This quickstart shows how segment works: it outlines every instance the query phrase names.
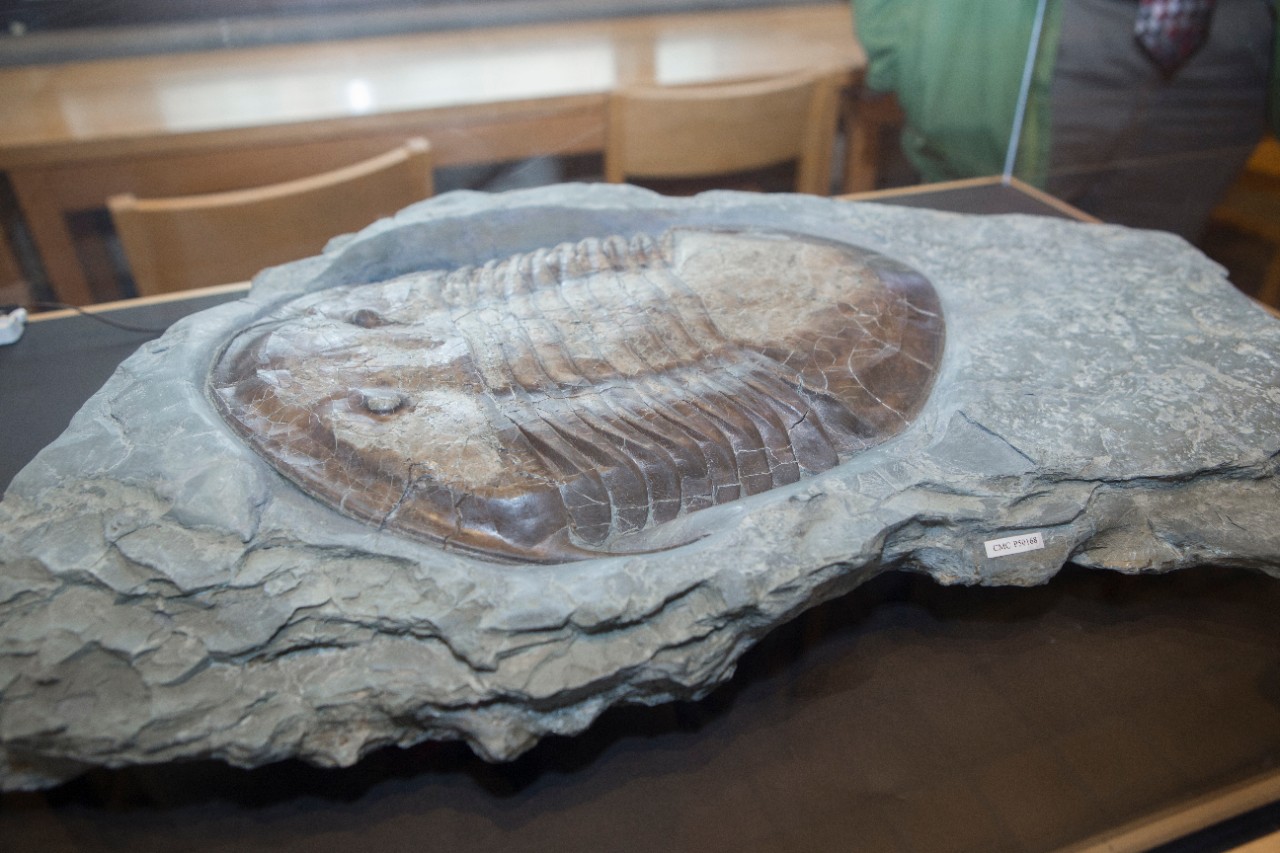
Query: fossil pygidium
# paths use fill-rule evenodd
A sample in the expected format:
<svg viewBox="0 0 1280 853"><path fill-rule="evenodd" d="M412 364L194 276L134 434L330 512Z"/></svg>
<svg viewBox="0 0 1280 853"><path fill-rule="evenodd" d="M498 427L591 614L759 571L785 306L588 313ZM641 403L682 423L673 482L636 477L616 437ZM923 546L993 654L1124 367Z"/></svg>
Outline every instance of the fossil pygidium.
<svg viewBox="0 0 1280 853"><path fill-rule="evenodd" d="M268 462L317 500L384 529L501 561L554 562L651 549L654 529L679 516L797 481L903 430L929 394L941 355L945 331L936 293L921 275L867 250L797 235L679 228L658 237L589 239L470 268L412 273L382 283L328 289L286 304L233 339L212 368L211 393L226 418Z"/></svg>

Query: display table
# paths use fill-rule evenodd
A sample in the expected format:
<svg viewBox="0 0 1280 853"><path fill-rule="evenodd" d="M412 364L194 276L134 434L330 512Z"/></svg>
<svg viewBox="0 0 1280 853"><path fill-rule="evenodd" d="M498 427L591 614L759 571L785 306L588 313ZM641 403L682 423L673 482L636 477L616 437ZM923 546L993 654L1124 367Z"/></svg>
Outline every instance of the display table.
<svg viewBox="0 0 1280 853"><path fill-rule="evenodd" d="M350 769L323 770L291 762L251 771L205 762L92 773L49 793L0 796L0 835L12 849L247 850L437 849L455 851L691 850L708 851L1051 851L1088 842L1077 849L1141 850L1280 798L1280 581L1221 568L1142 578L1068 568L1048 585L1031 589L944 588L923 577L891 572L775 631L744 657L734 678L702 701L610 710L582 736L548 739L511 765L486 765L457 743L378 751ZM81 316L35 320L21 343L0 350L0 428L5 433L4 477L60 431L72 412L146 335L110 329ZM1070 215L1070 209L1023 188L985 180L878 199L971 212ZM240 294L243 287L106 311L115 320L152 327Z"/></svg>

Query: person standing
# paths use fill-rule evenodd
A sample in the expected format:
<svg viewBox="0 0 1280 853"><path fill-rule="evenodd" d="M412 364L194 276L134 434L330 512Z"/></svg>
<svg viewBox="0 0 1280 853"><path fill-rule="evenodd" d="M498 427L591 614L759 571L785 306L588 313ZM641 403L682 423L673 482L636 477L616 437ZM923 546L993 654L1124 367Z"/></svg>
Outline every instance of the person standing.
<svg viewBox="0 0 1280 853"><path fill-rule="evenodd" d="M904 111L903 150L926 182L1001 173L1011 160L1013 174L1109 222L1166 230L1197 240L1209 214L1267 129L1280 130L1280 53L1274 0L1155 0L1155 9L1145 0L852 0L855 26L868 55L867 87L895 93ZM1204 3L1198 15L1206 26L1176 50L1164 50L1150 35L1150 17L1177 15L1175 35L1187 35L1187 8ZM1015 157L1008 158L1010 138L1017 138ZM1025 110L1018 110L1026 74Z"/></svg>

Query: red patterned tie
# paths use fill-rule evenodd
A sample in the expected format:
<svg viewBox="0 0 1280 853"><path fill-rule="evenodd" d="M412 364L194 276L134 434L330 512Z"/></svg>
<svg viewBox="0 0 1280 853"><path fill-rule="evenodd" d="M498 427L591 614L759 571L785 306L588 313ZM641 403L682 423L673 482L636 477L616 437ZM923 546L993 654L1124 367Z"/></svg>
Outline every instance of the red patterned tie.
<svg viewBox="0 0 1280 853"><path fill-rule="evenodd" d="M1171 76L1205 41L1215 0L1140 0L1135 33L1138 42L1167 76Z"/></svg>

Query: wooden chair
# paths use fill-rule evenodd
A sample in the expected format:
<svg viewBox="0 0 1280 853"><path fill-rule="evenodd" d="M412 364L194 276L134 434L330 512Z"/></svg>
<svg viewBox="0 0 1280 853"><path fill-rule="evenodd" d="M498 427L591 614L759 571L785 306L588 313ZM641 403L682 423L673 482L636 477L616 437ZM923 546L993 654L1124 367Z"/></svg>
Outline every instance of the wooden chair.
<svg viewBox="0 0 1280 853"><path fill-rule="evenodd" d="M1210 221L1253 235L1272 245L1272 255L1256 298L1272 308L1280 308L1280 140L1269 135L1258 145L1242 173L1211 214Z"/></svg>
<svg viewBox="0 0 1280 853"><path fill-rule="evenodd" d="M623 87L611 94L605 149L605 179L618 184L629 178L665 179L728 174L760 169L794 160L796 164L795 191L829 195L832 151L838 115L839 94L847 74L835 71L803 74L744 83L693 87Z"/></svg>
<svg viewBox="0 0 1280 853"><path fill-rule="evenodd" d="M0 226L0 304L14 304L25 305L30 302L31 296L28 282L4 229Z"/></svg>
<svg viewBox="0 0 1280 853"><path fill-rule="evenodd" d="M144 296L248 279L265 267L317 254L331 237L359 229L433 193L432 154L426 139L414 138L394 150L353 165L309 177L261 187L208 194L166 198L140 199L128 194L111 197L107 204L135 280L138 294Z"/></svg>
<svg viewBox="0 0 1280 853"><path fill-rule="evenodd" d="M849 194L876 191L882 165L886 158L885 136L890 133L900 134L905 118L893 93L874 93L864 89L843 101L842 117L846 142L842 194Z"/></svg>

